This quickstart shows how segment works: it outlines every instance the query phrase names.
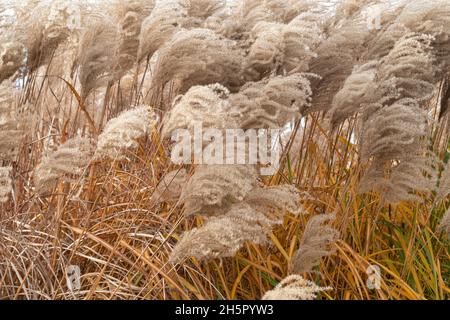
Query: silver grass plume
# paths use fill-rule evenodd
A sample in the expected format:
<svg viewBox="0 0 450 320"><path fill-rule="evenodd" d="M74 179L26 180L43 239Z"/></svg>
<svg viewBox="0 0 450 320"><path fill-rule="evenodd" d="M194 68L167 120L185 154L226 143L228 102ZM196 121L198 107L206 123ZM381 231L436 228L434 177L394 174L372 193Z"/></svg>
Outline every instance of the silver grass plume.
<svg viewBox="0 0 450 320"><path fill-rule="evenodd" d="M11 161L15 161L18 154L22 136L24 132L23 126L24 122L21 116L15 108L18 92L13 88L13 84L6 82L0 85L0 160L12 162Z"/></svg>
<svg viewBox="0 0 450 320"><path fill-rule="evenodd" d="M150 201L153 203L169 202L176 201L180 198L181 193L189 178L186 169L182 168L180 169L174 170L164 175L160 180L151 197Z"/></svg>
<svg viewBox="0 0 450 320"><path fill-rule="evenodd" d="M307 75L303 74L293 74L288 76L279 76L266 79L259 82L249 83L242 87L238 93L231 95L229 100L233 110L233 114L237 114L238 118L239 126L244 129L253 128L277 128L281 127L294 118L299 117L304 109L309 106L312 93Z"/></svg>
<svg viewBox="0 0 450 320"><path fill-rule="evenodd" d="M310 104L310 98L312 94L309 84L308 75L300 74L293 74L289 76L279 76L270 78L257 82L251 82L242 87L238 93L230 94L226 88L218 84L203 86L193 86L183 96L179 96L174 99L172 108L164 119L162 134L166 139L176 129L192 129L194 122L202 122L203 127L214 128L240 128L244 129L253 128L277 128L281 127L294 118L300 116L302 111Z"/></svg>
<svg viewBox="0 0 450 320"><path fill-rule="evenodd" d="M198 27L202 26L205 21L208 17L212 16L225 9L226 4L226 0L189 0L189 4L188 15L190 19L189 25L193 27Z"/></svg>
<svg viewBox="0 0 450 320"><path fill-rule="evenodd" d="M412 98L420 102L429 98L434 88L433 84L436 70L433 65L434 58L431 54L431 42L434 37L424 34L408 33L397 41L389 53L379 61L375 80L373 84L375 87L372 94L367 96L367 100L372 102L387 103L403 98Z"/></svg>
<svg viewBox="0 0 450 320"><path fill-rule="evenodd" d="M450 3L445 0L432 0L427 2L419 1L412 1L407 3L397 17L395 22L405 26L415 32L427 34L433 36L432 44L436 60L436 69L439 71L446 71L450 65Z"/></svg>
<svg viewBox="0 0 450 320"><path fill-rule="evenodd" d="M386 159L404 158L410 156L412 152L416 151L421 138L426 135L426 113L421 109L416 101L412 99L402 99L391 105L383 108L381 105L372 105L371 108L365 112L372 115L364 123L364 129L361 134L361 157L363 161L369 161L371 157L379 156L379 160Z"/></svg>
<svg viewBox="0 0 450 320"><path fill-rule="evenodd" d="M256 170L253 166L237 165L202 165L197 168L184 187L181 196L181 201L184 205L185 209L185 215L201 214L207 216L224 214L235 204L243 201L245 197L251 190L257 186L257 174Z"/></svg>
<svg viewBox="0 0 450 320"><path fill-rule="evenodd" d="M171 80L174 80L180 93L185 93L191 86L213 84L218 82L225 86L231 90L235 90L242 84L241 67L242 56L241 51L236 48L234 42L218 35L209 29L196 29L178 31L160 50L152 81L152 87L161 87Z"/></svg>
<svg viewBox="0 0 450 320"><path fill-rule="evenodd" d="M193 86L183 95L177 96L172 103L172 107L163 120L162 137L168 138L173 131L177 129L187 129L192 130L195 122L201 122L203 127L208 128L231 128L236 126L235 121L232 116L228 100L229 96L228 89L219 84L214 84L205 86Z"/></svg>
<svg viewBox="0 0 450 320"><path fill-rule="evenodd" d="M17 30L18 40L25 46L27 53L27 66L32 72L41 66L49 63L59 46L68 39L72 31L79 27L81 18L79 5L63 0L52 1L50 5L44 1L36 0L28 0L24 6L18 8L18 13Z"/></svg>
<svg viewBox="0 0 450 320"><path fill-rule="evenodd" d="M422 101L430 98L434 88L433 84L435 77L434 58L431 54L431 44L433 37L425 34L409 33L400 38L388 55L382 59L376 75L376 88L372 98L372 102L389 101L389 99L412 98L418 101Z"/></svg>
<svg viewBox="0 0 450 320"><path fill-rule="evenodd" d="M141 26L145 18L150 15L155 4L153 0L131 0L129 1L117 1L115 5L116 14L120 27L120 43L118 47L116 60L114 68L115 78L120 79L128 71L133 67L137 59L139 47L141 31Z"/></svg>
<svg viewBox="0 0 450 320"><path fill-rule="evenodd" d="M348 19L355 15L359 13L361 13L361 11L364 7L373 2L372 0L344 0L336 4L336 19Z"/></svg>
<svg viewBox="0 0 450 320"><path fill-rule="evenodd" d="M224 215L213 217L207 220L204 226L190 230L184 233L182 238L177 244L171 253L170 260L173 263L177 263L188 257L193 257L200 260L204 260L234 256L239 249L247 242L258 244L265 244L267 241L267 234L273 226L282 222L282 219L274 220L268 219L264 214L244 203L240 203L231 207L229 212Z"/></svg>
<svg viewBox="0 0 450 320"><path fill-rule="evenodd" d="M290 275L282 280L275 288L271 290L266 292L262 298L262 300L313 300L317 298L317 294L324 291L331 290L331 287L321 287L317 285L312 281L306 280L302 277L298 275Z"/></svg>
<svg viewBox="0 0 450 320"><path fill-rule="evenodd" d="M268 238L273 227L282 223L284 214L288 211L300 212L299 193L292 187L281 186L271 187L269 191L259 186L251 190L243 201L230 204L227 212L223 212L223 203L216 202L217 212L211 217L206 217L206 221L203 226L186 232L171 253L170 260L174 264L188 257L193 257L202 260L234 256L239 249L243 247L245 243L264 244L268 242ZM274 199L274 193L280 198ZM234 201L238 198L234 195ZM261 204L269 204L264 206Z"/></svg>
<svg viewBox="0 0 450 320"><path fill-rule="evenodd" d="M306 194L300 193L296 187L291 185L277 185L275 186L261 187L252 189L245 197L245 202L249 204L256 209L265 212L269 212L278 213L288 211L293 214L297 215L302 213L303 208L300 202L301 200Z"/></svg>
<svg viewBox="0 0 450 320"><path fill-rule="evenodd" d="M25 58L25 54L24 49L22 44L16 41L12 40L8 42L4 39L0 39L1 43L0 44L0 84L4 81L10 78L18 72L19 68L23 65Z"/></svg>
<svg viewBox="0 0 450 320"><path fill-rule="evenodd" d="M222 32L221 34L221 32L226 20L230 17L230 11L228 7L227 6L220 10L219 10L215 12L209 16L203 21L199 27L200 27L212 30L217 33L224 35Z"/></svg>
<svg viewBox="0 0 450 320"><path fill-rule="evenodd" d="M107 158L121 160L126 158L126 150L138 148L138 139L147 136L156 125L158 120L158 116L154 112L152 108L145 105L141 105L123 112L115 118L110 119L107 123L102 133L98 136L97 149L95 153L95 158Z"/></svg>
<svg viewBox="0 0 450 320"><path fill-rule="evenodd" d="M314 50L322 40L321 36L322 32L320 24L320 16L313 12L307 12L297 16L294 20L287 24L272 22L260 22L252 30L255 40L250 49L244 65L245 71L251 78L258 80L265 76L273 73L278 74L285 74L291 72L305 72L309 68L308 64L311 59L316 56Z"/></svg>
<svg viewBox="0 0 450 320"><path fill-rule="evenodd" d="M275 17L273 12L268 7L266 1L262 2L258 0L242 0L233 6L231 14L223 21L222 26L219 30L219 33L231 39L242 40L248 38L251 31L258 22L267 21L274 21Z"/></svg>
<svg viewBox="0 0 450 320"><path fill-rule="evenodd" d="M72 182L81 176L88 165L90 163L93 152L93 146L90 139L77 136L68 140L58 147L57 150L43 157L34 172L34 180L37 192L42 194L43 193L49 192L54 189L59 181Z"/></svg>
<svg viewBox="0 0 450 320"><path fill-rule="evenodd" d="M427 193L432 189L435 182L434 174L422 140L426 135L426 113L421 109L416 101L411 99L402 99L389 106L381 107L371 113L371 117L364 122L364 129L361 136L361 157L363 161L372 163L360 182L359 192L363 193L372 190L378 191L387 202L394 203L404 200L419 200L411 193L415 190ZM431 179L424 175L424 171L431 175Z"/></svg>
<svg viewBox="0 0 450 320"><path fill-rule="evenodd" d="M229 38L243 40L248 39L253 28L260 22L274 22L286 24L290 22L300 14L311 10L318 5L310 1L286 0L268 0L264 1L254 0L243 0L232 4L231 13L223 22L219 32Z"/></svg>
<svg viewBox="0 0 450 320"><path fill-rule="evenodd" d="M450 161L446 164L445 168L441 174L439 181L439 185L436 196L436 200L434 201L438 202L444 200L450 193Z"/></svg>
<svg viewBox="0 0 450 320"><path fill-rule="evenodd" d="M317 4L311 1L305 0L307 1L289 0L267 0L265 3L266 7L273 13L274 21L276 21L284 23L288 23L301 14L308 11L317 6Z"/></svg>
<svg viewBox="0 0 450 320"><path fill-rule="evenodd" d="M72 67L72 71L79 66L80 68L79 75L79 79L81 86L81 96L84 101L91 91L99 87L107 85L108 82L114 79L114 67L119 39L119 29L112 19L106 16L101 16L93 19L90 25L86 27L81 37L79 45L77 57Z"/></svg>
<svg viewBox="0 0 450 320"><path fill-rule="evenodd" d="M11 170L12 172L12 167L0 167L0 203L4 203L8 201L9 197L8 196L9 194L12 190L12 180L10 176Z"/></svg>
<svg viewBox="0 0 450 320"><path fill-rule="evenodd" d="M442 218L440 223L438 227L438 231L441 232L446 233L450 238L450 207L446 212Z"/></svg>
<svg viewBox="0 0 450 320"><path fill-rule="evenodd" d="M333 96L338 92L346 78L350 75L359 55L365 52L365 48L364 43L374 35L367 26L367 20L362 13L364 6L367 1L356 2L356 7L344 14L337 12L335 16L335 21L328 22L323 28L327 38L318 45L314 50L318 57L312 59L309 64L309 72L316 74L321 77L312 82L312 87L314 92L313 103L309 109L308 107L307 113L326 110L331 106Z"/></svg>
<svg viewBox="0 0 450 320"><path fill-rule="evenodd" d="M283 31L284 49L284 61L283 72L306 72L309 68L309 63L311 59L317 57L315 50L320 43L324 40L323 27L324 27L321 21L321 15L323 12L318 8L314 8L313 10L300 14L287 24Z"/></svg>
<svg viewBox="0 0 450 320"><path fill-rule="evenodd" d="M376 87L367 99L370 103L364 108L361 119L360 141L361 149L361 159L365 162L371 162L370 166L365 175L360 182L360 192L367 192L373 190L379 191L385 201L396 203L403 200L417 200L417 196L411 194L414 190L429 193L435 180L435 171L431 163L431 158L427 156L424 140L427 134L427 113L421 109L420 103L432 95L433 87L432 82L435 74L433 66L433 57L429 54L432 36L410 33L398 40L391 52L383 58L377 70L374 82Z"/></svg>
<svg viewBox="0 0 450 320"><path fill-rule="evenodd" d="M350 0L341 2L337 5L335 13L323 22L323 27L326 38L315 50L317 57L311 60L309 71L320 76L317 80L312 82L312 87L314 92L313 103L306 113L328 110L336 93L341 89L345 80L352 72L355 65L363 64L369 61L378 59L378 57L367 57L367 51L371 48L368 44L373 42L374 38L384 31L384 26L389 26L396 17L401 7L401 3L392 3L387 0L380 0L374 1L370 0L358 1ZM371 29L368 25L368 20L365 11L371 4L384 5L384 9L380 14L380 19L381 29Z"/></svg>
<svg viewBox="0 0 450 320"><path fill-rule="evenodd" d="M339 232L330 225L335 218L335 214L323 214L321 215L316 215L309 220L306 226L301 239L299 248L292 260L292 272L297 273L312 272L314 268L319 264L322 258L330 255L335 252L333 245L339 236Z"/></svg>
<svg viewBox="0 0 450 320"><path fill-rule="evenodd" d="M250 74L251 77L257 80L263 76L279 70L283 66L284 50L283 31L285 27L283 24L274 22L260 22L253 28L252 33L256 34L256 38L249 50L249 54L246 58L245 65L245 71Z"/></svg>
<svg viewBox="0 0 450 320"><path fill-rule="evenodd" d="M341 90L334 96L331 109L330 108L331 120L332 127L336 127L348 118L358 112L363 106L363 104L367 102L368 96L372 93L373 89L377 66L379 65L378 61L371 61L360 66L355 66L350 76L345 81Z"/></svg>
<svg viewBox="0 0 450 320"><path fill-rule="evenodd" d="M420 192L428 194L435 184L434 173L428 165L423 156L417 156L412 158L406 158L401 161L395 162L392 164L379 162L375 157L373 162L360 181L358 191L360 193L366 193L371 191L375 191L379 193L384 201L392 204L396 204L402 201L421 201L421 197L414 192ZM432 178L428 178L424 177L424 172L431 173Z"/></svg>
<svg viewBox="0 0 450 320"><path fill-rule="evenodd" d="M378 60L388 55L395 45L400 38L412 31L402 24L397 23L393 23L388 25L387 29L379 31L376 36L367 42L367 52L363 54L363 60Z"/></svg>
<svg viewBox="0 0 450 320"><path fill-rule="evenodd" d="M139 39L138 60L141 61L147 56L151 56L165 43L171 39L172 35L176 33L186 22L188 19L188 12L189 2L185 0L167 0L163 1L157 1L150 15L143 20Z"/></svg>
<svg viewBox="0 0 450 320"><path fill-rule="evenodd" d="M367 43L368 51L363 58L372 59L378 59L384 57L393 47L396 42L403 36L410 32L416 32L433 36L432 45L435 57L436 71L441 72L447 70L450 63L450 4L444 0L433 0L425 2L416 1L404 2L400 2L395 8L395 18L388 23L382 22L382 24L388 26L376 35L377 36Z"/></svg>
<svg viewBox="0 0 450 320"><path fill-rule="evenodd" d="M225 4L223 0L167 0L163 1L157 1L150 15L143 20L139 41L138 60L141 61L146 57L150 57L167 42L171 39L174 34L183 28L187 28L202 27L206 19L212 15L223 9Z"/></svg>

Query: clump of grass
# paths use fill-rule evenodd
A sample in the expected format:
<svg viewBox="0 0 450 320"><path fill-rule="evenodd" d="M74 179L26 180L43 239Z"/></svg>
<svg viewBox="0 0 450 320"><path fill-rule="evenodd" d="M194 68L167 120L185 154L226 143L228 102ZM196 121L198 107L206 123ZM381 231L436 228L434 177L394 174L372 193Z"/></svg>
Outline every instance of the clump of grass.
<svg viewBox="0 0 450 320"><path fill-rule="evenodd" d="M364 12L369 2L342 1L336 6L324 6L306 1L238 1L231 7L221 0L125 1L118 2L100 1L89 7L56 0L48 14L44 1L31 0L10 7L13 16L0 15L0 248L0 297L7 299L367 299L446 299L450 298L449 193L450 124L448 109L448 66L450 62L450 5L445 1L398 1L381 14L382 29L368 30ZM275 175L259 176L261 164L236 166L187 164L179 165L170 162L171 134L175 129L191 129L194 119L210 129L290 127L280 139L281 161ZM82 270L79 289L67 285L67 269L75 264ZM380 286L375 291L366 285L368 270L374 266L381 268Z"/></svg>

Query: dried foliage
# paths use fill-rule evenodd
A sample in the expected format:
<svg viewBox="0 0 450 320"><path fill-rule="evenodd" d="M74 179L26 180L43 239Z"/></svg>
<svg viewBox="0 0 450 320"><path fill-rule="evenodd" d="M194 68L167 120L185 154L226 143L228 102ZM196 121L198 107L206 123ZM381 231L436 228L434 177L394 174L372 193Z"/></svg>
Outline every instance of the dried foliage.
<svg viewBox="0 0 450 320"><path fill-rule="evenodd" d="M449 172L448 69L450 65L450 2L446 0L344 0L340 1L256 0L113 0L91 1L5 0L0 3L0 299L261 299L318 299L449 299ZM214 142L222 142L228 152L227 129L237 129L249 139L233 150L246 152L245 157L229 165L228 154L211 166L197 156L213 152ZM177 163L172 157L181 146L170 139L178 128L179 138L196 132L196 123L217 133L192 144L195 152ZM280 156L270 176L264 176L265 154L255 154L254 141L261 143L263 132L249 129L270 129L271 144ZM377 290L367 290L367 266L379 265L384 275ZM67 266L80 266L80 288L71 286Z"/></svg>

